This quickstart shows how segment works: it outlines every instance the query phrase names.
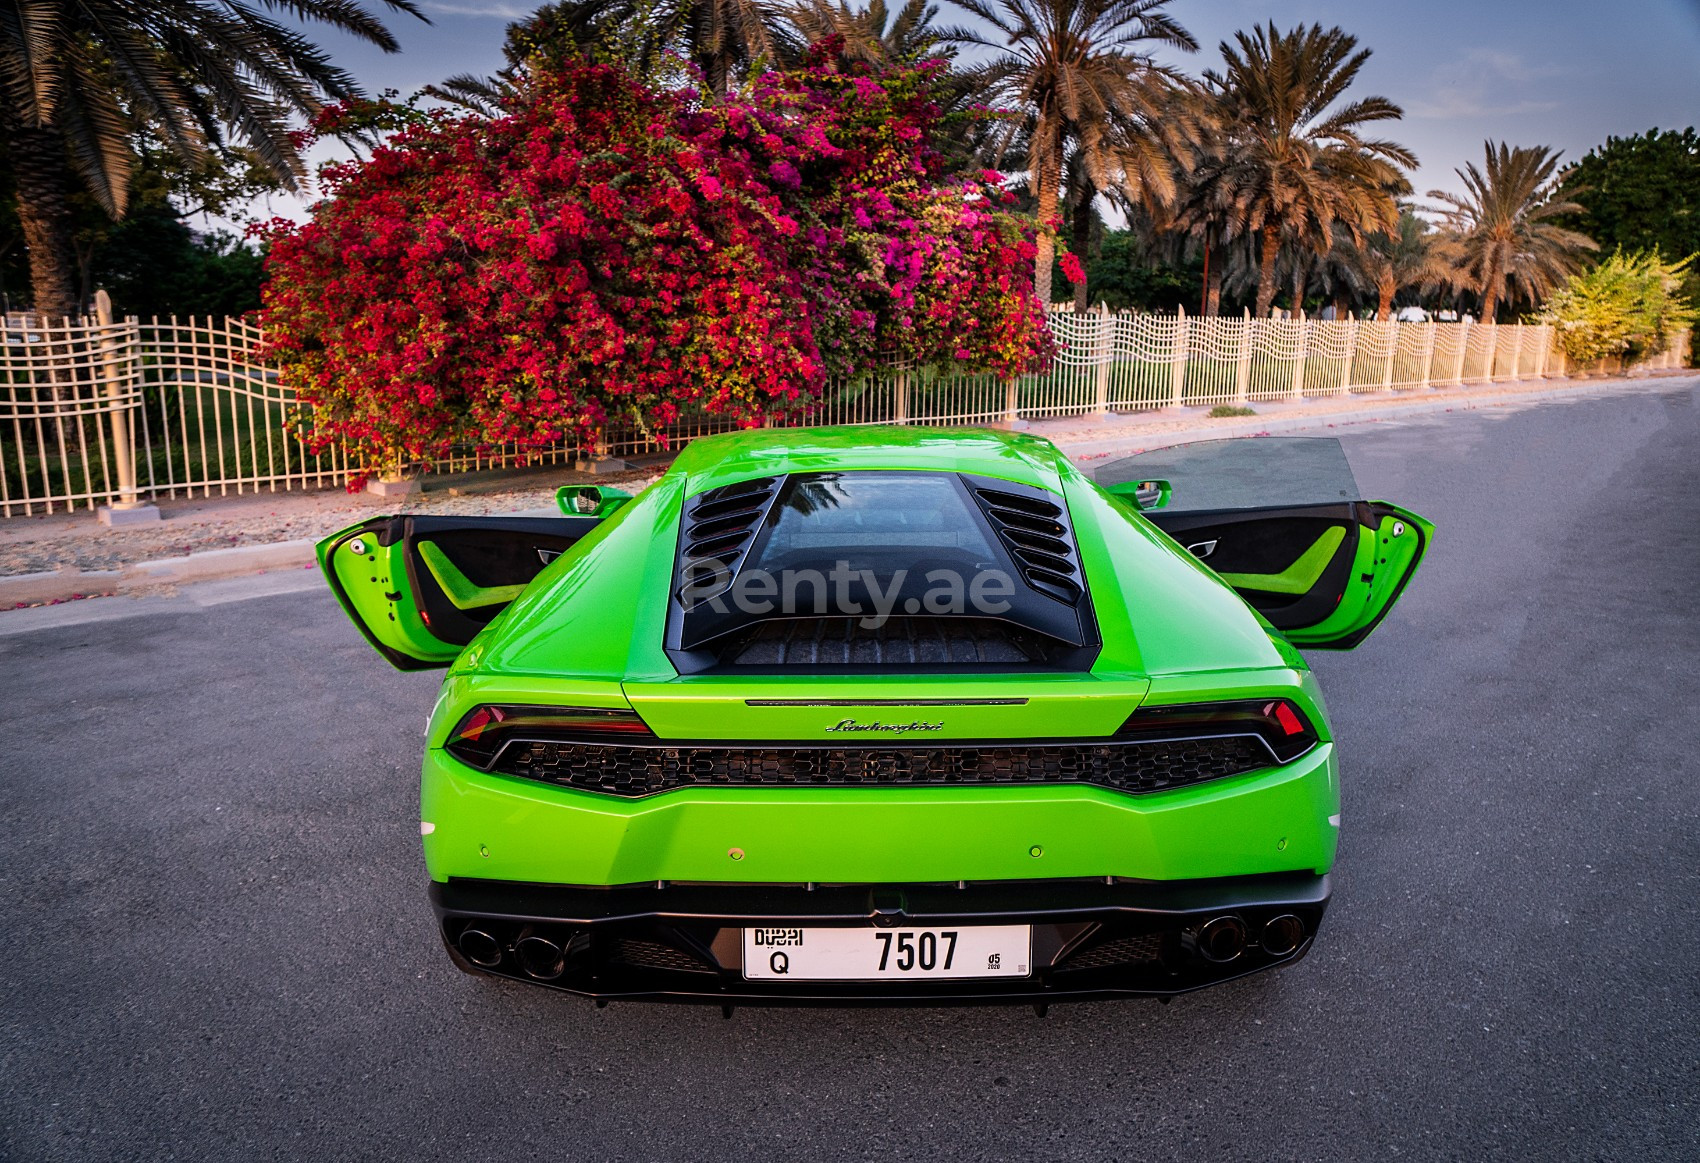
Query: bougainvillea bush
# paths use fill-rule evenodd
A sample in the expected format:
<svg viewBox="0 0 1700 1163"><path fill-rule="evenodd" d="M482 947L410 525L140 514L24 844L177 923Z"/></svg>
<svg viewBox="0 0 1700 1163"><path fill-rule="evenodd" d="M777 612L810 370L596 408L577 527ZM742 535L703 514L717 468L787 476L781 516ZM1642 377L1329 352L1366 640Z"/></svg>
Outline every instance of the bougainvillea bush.
<svg viewBox="0 0 1700 1163"><path fill-rule="evenodd" d="M309 412L319 441L343 440L369 465L440 456L455 446L539 448L589 438L601 426L621 418L655 432L691 405L752 425L774 415L799 419L827 385L893 362L1013 375L1040 367L1051 353L1043 312L1032 292L1032 228L1007 210L993 172L971 180L944 176L934 143L941 128L930 95L944 62L875 73L845 71L827 48L797 72L770 74L730 99L648 88L614 65L571 59L527 70L505 115L492 119L430 114L401 129L366 160L326 170L327 195L306 224L273 223L264 315L268 351Z"/></svg>

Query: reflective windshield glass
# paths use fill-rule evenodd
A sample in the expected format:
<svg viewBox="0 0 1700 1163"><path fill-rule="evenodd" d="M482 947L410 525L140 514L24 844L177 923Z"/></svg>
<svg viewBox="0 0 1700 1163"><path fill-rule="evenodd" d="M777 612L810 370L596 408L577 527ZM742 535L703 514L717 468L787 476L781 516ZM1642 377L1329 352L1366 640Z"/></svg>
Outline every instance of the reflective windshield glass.
<svg viewBox="0 0 1700 1163"><path fill-rule="evenodd" d="M1355 501L1361 499L1343 449L1338 439L1323 437L1256 437L1198 442L1161 449L1110 462L1090 471L1091 478L1102 488L1110 489L1144 480L1169 480L1174 491L1164 511L1237 509L1299 506Z"/></svg>

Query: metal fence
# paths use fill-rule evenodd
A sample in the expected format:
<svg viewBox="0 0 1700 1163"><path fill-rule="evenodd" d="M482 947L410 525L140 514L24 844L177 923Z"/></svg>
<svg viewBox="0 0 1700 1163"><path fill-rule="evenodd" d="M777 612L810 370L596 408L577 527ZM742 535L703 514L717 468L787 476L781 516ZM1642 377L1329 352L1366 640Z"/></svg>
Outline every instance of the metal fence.
<svg viewBox="0 0 1700 1163"><path fill-rule="evenodd" d="M52 323L9 315L0 326L0 517L157 498L341 487L358 468L338 446L312 454L291 390L252 356L260 331L240 319L112 320L105 310L93 318ZM1046 373L1013 380L900 368L830 388L819 401L774 423L847 424L983 424L1035 418L1422 390L1624 369L1620 360L1572 370L1546 326L1190 317L1057 311L1049 317L1059 353ZM564 464L592 453L629 457L730 428L724 417L689 413L662 431L610 427L594 451L567 446L531 453L509 448L471 450L424 465L435 471L462 472L520 464ZM1641 367L1677 367L1686 364L1688 336L1686 332Z"/></svg>

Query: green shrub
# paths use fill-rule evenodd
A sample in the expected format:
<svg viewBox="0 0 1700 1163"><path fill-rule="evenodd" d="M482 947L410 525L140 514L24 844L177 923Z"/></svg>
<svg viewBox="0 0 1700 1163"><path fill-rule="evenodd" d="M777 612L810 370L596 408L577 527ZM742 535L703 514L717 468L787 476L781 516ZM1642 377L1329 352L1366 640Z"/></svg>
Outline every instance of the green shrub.
<svg viewBox="0 0 1700 1163"><path fill-rule="evenodd" d="M1255 410L1249 407L1225 405L1214 406L1207 415L1211 418L1243 417L1256 415Z"/></svg>
<svg viewBox="0 0 1700 1163"><path fill-rule="evenodd" d="M1558 343L1572 361L1587 364L1613 355L1631 360L1663 350L1673 333L1694 323L1697 314L1679 290L1692 258L1666 263L1656 251L1626 255L1619 251L1587 272L1576 275L1550 298L1539 320L1554 326Z"/></svg>

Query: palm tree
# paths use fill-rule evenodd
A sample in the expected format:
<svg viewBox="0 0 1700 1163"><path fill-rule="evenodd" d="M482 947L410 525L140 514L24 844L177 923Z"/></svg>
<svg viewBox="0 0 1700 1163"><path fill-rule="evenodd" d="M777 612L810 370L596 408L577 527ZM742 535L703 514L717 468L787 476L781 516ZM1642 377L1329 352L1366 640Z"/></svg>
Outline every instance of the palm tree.
<svg viewBox="0 0 1700 1163"><path fill-rule="evenodd" d="M1558 197L1555 171L1561 155L1547 147L1512 147L1487 141L1483 170L1470 163L1456 171L1464 185L1464 195L1432 190L1428 196L1444 203L1442 252L1455 268L1454 284L1480 295L1482 321L1493 322L1499 305L1511 290L1537 300L1579 268L1581 252L1598 249L1593 239L1554 224L1552 218L1584 212L1582 206Z"/></svg>
<svg viewBox="0 0 1700 1163"><path fill-rule="evenodd" d="M533 59L578 53L593 47L610 49L619 56L634 56L640 31L635 27L636 13L630 2L602 0L564 0L541 6L524 19L507 24L503 49L507 64L490 76L462 73L423 88L420 94L443 102L462 111L487 118L498 116L504 106L518 96L517 80L522 69Z"/></svg>
<svg viewBox="0 0 1700 1163"><path fill-rule="evenodd" d="M926 0L907 0L893 12L884 0L872 0L865 8L855 9L845 0L807 0L792 10L790 19L805 43L815 43L837 35L844 39L843 56L870 63L913 62L940 55L941 31L937 26L938 6Z"/></svg>
<svg viewBox="0 0 1700 1163"><path fill-rule="evenodd" d="M623 62L639 75L652 80L672 70L674 57L682 58L699 69L716 97L726 96L736 75L758 62L785 63L795 60L803 43L790 24L797 12L776 0L559 0L508 26L504 51L508 63L493 76L459 74L420 92L477 115L493 116L519 93L515 82L528 61L594 48Z"/></svg>
<svg viewBox="0 0 1700 1163"><path fill-rule="evenodd" d="M1164 110L1163 116L1154 118L1117 117L1111 121L1108 132L1085 136L1073 145L1065 161L1061 199L1067 210L1071 252L1085 265L1095 230L1104 223L1097 206L1101 199L1133 220L1167 212L1189 162L1184 139L1194 126L1180 91L1171 88L1167 94L1149 96L1149 107ZM1085 311L1090 299L1089 283L1084 280L1073 285L1074 310Z"/></svg>
<svg viewBox="0 0 1700 1163"><path fill-rule="evenodd" d="M1186 145L1173 202L1148 221L1156 240L1172 260L1181 260L1194 249L1203 256L1202 315L1216 317L1232 250L1238 242L1243 218L1232 183L1226 179L1232 155L1222 126L1216 122L1213 95L1194 86L1179 94L1195 131Z"/></svg>
<svg viewBox="0 0 1700 1163"><path fill-rule="evenodd" d="M950 41L992 50L997 55L985 65L988 85L997 103L1026 113L1029 179L1041 225L1035 269L1035 292L1043 302L1050 302L1054 240L1049 230L1058 215L1064 165L1072 148L1082 150L1084 171L1096 191L1119 185L1139 198L1167 198L1173 194L1173 170L1159 149L1142 146L1138 127L1161 126L1168 91L1181 80L1174 71L1153 61L1150 50L1159 44L1195 52L1197 41L1164 10L1169 0L951 0L992 28L955 28L945 34ZM1137 157L1126 154L1128 147L1139 149Z"/></svg>
<svg viewBox="0 0 1700 1163"><path fill-rule="evenodd" d="M663 53L678 51L701 69L711 90L719 97L728 93L734 73L764 59L776 63L796 57L799 46L788 25L786 8L776 0L662 0L647 12L652 25L641 46L641 62L652 72Z"/></svg>
<svg viewBox="0 0 1700 1163"><path fill-rule="evenodd" d="M1275 294L1275 263L1284 241L1324 255L1331 246L1337 221L1355 241L1366 230L1396 228L1395 194L1408 188L1399 167L1415 167L1416 157L1402 144L1363 136L1365 124L1401 118L1402 109L1379 95L1339 104L1371 54L1342 30L1314 25L1282 34L1272 25L1236 34L1237 47L1220 45L1225 71L1204 76L1215 118L1224 135L1211 201L1241 234L1255 237L1259 246L1256 315L1267 316Z"/></svg>
<svg viewBox="0 0 1700 1163"><path fill-rule="evenodd" d="M133 139L143 125L191 167L238 136L286 188L298 188L306 169L290 133L292 115L312 116L328 101L360 97L355 80L296 30L266 17L239 0L150 0L146 5L99 0L14 0L0 9L0 128L7 136L37 311L47 317L70 314L78 308L69 198L75 178L113 218L123 217L136 161ZM383 23L352 0L289 0L290 16L326 25L392 52L400 47ZM389 8L422 17L412 0L382 0Z"/></svg>
<svg viewBox="0 0 1700 1163"><path fill-rule="evenodd" d="M1377 298L1377 320L1390 319L1393 302L1399 292L1411 287L1443 285L1451 281L1452 269L1434 245L1435 239L1429 225L1407 208L1402 208L1394 232L1376 231L1356 241L1343 231L1337 231L1335 249L1329 254L1328 273L1337 281L1358 290L1373 292Z"/></svg>

